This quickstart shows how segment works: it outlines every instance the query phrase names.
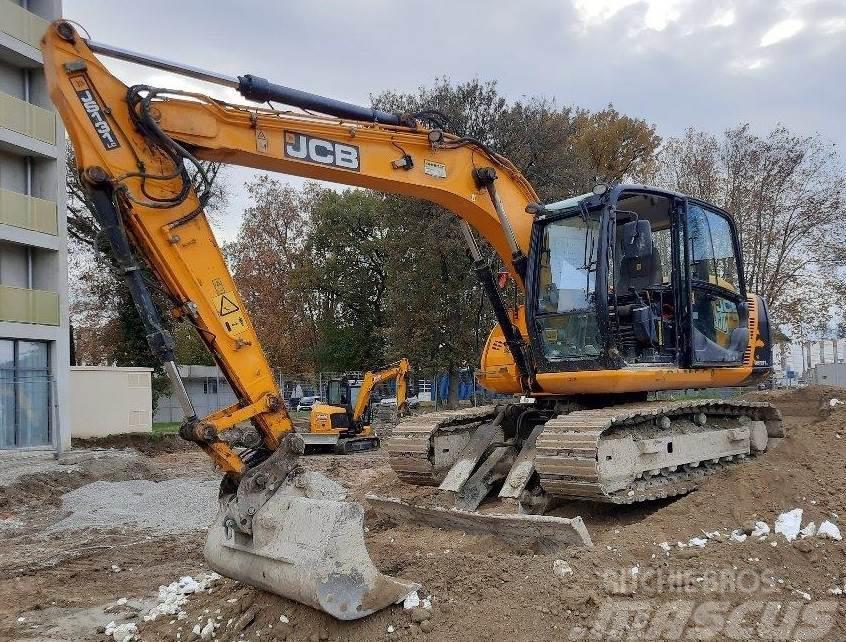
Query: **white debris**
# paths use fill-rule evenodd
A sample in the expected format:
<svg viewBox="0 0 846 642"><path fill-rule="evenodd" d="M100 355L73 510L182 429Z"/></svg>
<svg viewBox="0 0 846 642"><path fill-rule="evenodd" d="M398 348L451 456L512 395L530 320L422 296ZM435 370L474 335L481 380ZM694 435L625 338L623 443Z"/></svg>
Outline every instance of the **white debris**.
<svg viewBox="0 0 846 642"><path fill-rule="evenodd" d="M113 621L106 625L105 634L112 637L115 642L131 642L137 639L138 630L136 624L132 623L126 623L118 625Z"/></svg>
<svg viewBox="0 0 846 642"><path fill-rule="evenodd" d="M800 531L803 512L802 508L797 508L783 513L778 516L775 523L775 532L783 535L787 541L793 541L798 535Z"/></svg>
<svg viewBox="0 0 846 642"><path fill-rule="evenodd" d="M200 635L201 639L206 640L210 639L214 632L214 630L220 625L209 618L206 625L201 629Z"/></svg>
<svg viewBox="0 0 846 642"><path fill-rule="evenodd" d="M121 567L113 564L111 567L112 572L117 573L121 572Z"/></svg>
<svg viewBox="0 0 846 642"><path fill-rule="evenodd" d="M736 542L743 542L747 539L747 535L738 529L731 532L730 539Z"/></svg>
<svg viewBox="0 0 846 642"><path fill-rule="evenodd" d="M208 585L220 578L219 574L213 572L205 573L196 580L190 576L185 576L167 586L162 585L159 587L158 604L149 611L144 617L144 621L151 621L162 615L170 615L178 613L181 620L182 607L187 602L188 596L194 593L205 591Z"/></svg>
<svg viewBox="0 0 846 642"><path fill-rule="evenodd" d="M837 398L832 398L829 402L830 407L833 408L839 405L843 405L845 403Z"/></svg>
<svg viewBox="0 0 846 642"><path fill-rule="evenodd" d="M120 598L116 601L116 605L118 606L122 606L126 604L128 600L126 599L128 598L122 597L124 598Z"/></svg>
<svg viewBox="0 0 846 642"><path fill-rule="evenodd" d="M720 539L721 535L719 531L717 531L707 532L703 531L704 534L707 539L711 540Z"/></svg>
<svg viewBox="0 0 846 642"><path fill-rule="evenodd" d="M193 627L192 632L197 635L200 635L201 629L200 625L198 624Z"/></svg>
<svg viewBox="0 0 846 642"><path fill-rule="evenodd" d="M755 526L750 535L752 537L766 537L770 533L770 529L769 525L765 522L761 521L756 521Z"/></svg>
<svg viewBox="0 0 846 642"><path fill-rule="evenodd" d="M422 604L423 608L431 610L432 606L432 601L430 597L427 597L423 599Z"/></svg>
<svg viewBox="0 0 846 642"><path fill-rule="evenodd" d="M280 615L279 619L282 624L289 624L290 621L289 618L284 615Z"/></svg>
<svg viewBox="0 0 846 642"><path fill-rule="evenodd" d="M805 600L807 601L811 601L812 597L809 593L797 589L793 589L794 592Z"/></svg>
<svg viewBox="0 0 846 642"><path fill-rule="evenodd" d="M844 591L843 588L839 587L835 587L828 590L828 593L834 595L838 596L843 595Z"/></svg>
<svg viewBox="0 0 846 642"><path fill-rule="evenodd" d="M630 574L632 577L636 577L639 573L639 566L635 566L630 569Z"/></svg>
<svg viewBox="0 0 846 642"><path fill-rule="evenodd" d="M832 521L827 520L821 523L816 533L817 537L840 541L842 538L839 528Z"/></svg>
<svg viewBox="0 0 846 642"><path fill-rule="evenodd" d="M694 537L688 541L688 546L695 547L704 548L708 541L707 539Z"/></svg>
<svg viewBox="0 0 846 642"><path fill-rule="evenodd" d="M553 565L553 571L556 577L560 579L564 579L568 577L573 575L574 571L566 561L559 559L555 559Z"/></svg>
<svg viewBox="0 0 846 642"><path fill-rule="evenodd" d="M17 622L21 623L25 622L25 617L22 616L17 618Z"/></svg>
<svg viewBox="0 0 846 642"><path fill-rule="evenodd" d="M406 596L403 602L403 608L407 610L413 609L419 607L420 603L420 599L416 589Z"/></svg>
<svg viewBox="0 0 846 642"><path fill-rule="evenodd" d="M799 534L802 539L813 537L817 533L817 528L815 522L811 522L801 529Z"/></svg>
<svg viewBox="0 0 846 642"><path fill-rule="evenodd" d="M393 625L388 625L386 630L388 634L394 633L395 629Z"/></svg>
<svg viewBox="0 0 846 642"><path fill-rule="evenodd" d="M668 542L662 542L657 545L666 553L669 553L672 547L671 546Z"/></svg>

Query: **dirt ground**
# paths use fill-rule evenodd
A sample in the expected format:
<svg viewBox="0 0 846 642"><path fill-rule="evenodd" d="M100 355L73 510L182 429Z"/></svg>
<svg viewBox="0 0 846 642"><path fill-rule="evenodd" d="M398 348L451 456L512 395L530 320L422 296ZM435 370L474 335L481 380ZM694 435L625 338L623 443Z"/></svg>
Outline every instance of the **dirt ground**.
<svg viewBox="0 0 846 642"><path fill-rule="evenodd" d="M606 507L572 503L555 508L553 515L583 517L595 547L570 548L547 554L466 533L395 523L368 510L366 542L375 563L384 572L420 583L433 604L431 610L406 610L399 604L360 621L342 623L302 605L223 578L212 581L207 590L189 595L182 620L168 614L146 622L143 615L157 603L158 588L188 575L198 579L206 570L202 557L203 530L167 534L126 526L104 529L50 530L65 516L60 495L95 481L194 479L199 483L216 477L203 453L165 442L128 463L99 460L78 465L77 469L22 478L0 492L0 640L112 640L102 630L109 622L137 624L137 640L196 640L195 625L217 640L433 640L728 639L846 639L846 544L813 536L790 543L776 533L733 542L730 533L764 520L772 530L780 512L803 508L802 525L827 520L842 526L846 508L846 405L831 408L831 397L846 397L846 390L812 389L752 393L751 397L775 402L784 415L789 435L778 448L720 475L709 477L699 490L683 498L634 507ZM382 451L344 456L312 455L306 465L346 485L352 498L361 501L366 493L423 500L435 490L408 487L398 481ZM485 510L513 510L513 506L486 505ZM690 543L691 537L707 540L703 548Z"/></svg>

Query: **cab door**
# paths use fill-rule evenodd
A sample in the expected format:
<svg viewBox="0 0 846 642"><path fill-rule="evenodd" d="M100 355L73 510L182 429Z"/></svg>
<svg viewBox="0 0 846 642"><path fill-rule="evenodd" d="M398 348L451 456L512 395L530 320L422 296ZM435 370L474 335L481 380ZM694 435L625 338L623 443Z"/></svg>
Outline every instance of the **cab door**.
<svg viewBox="0 0 846 642"><path fill-rule="evenodd" d="M747 303L737 233L733 222L726 213L704 202L688 199L684 205L683 248L683 287L687 317L687 361L691 367L736 366L742 362L749 340Z"/></svg>

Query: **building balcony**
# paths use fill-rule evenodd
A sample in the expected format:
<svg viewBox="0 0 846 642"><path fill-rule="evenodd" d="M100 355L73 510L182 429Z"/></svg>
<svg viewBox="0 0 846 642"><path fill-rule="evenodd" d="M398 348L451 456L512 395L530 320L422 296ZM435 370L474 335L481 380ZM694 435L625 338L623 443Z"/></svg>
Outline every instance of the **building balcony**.
<svg viewBox="0 0 846 642"><path fill-rule="evenodd" d="M59 295L55 292L0 285L0 321L59 326Z"/></svg>
<svg viewBox="0 0 846 642"><path fill-rule="evenodd" d="M50 22L36 15L9 0L0 0L0 31L25 44L36 49L40 48L40 41Z"/></svg>
<svg viewBox="0 0 846 642"><path fill-rule="evenodd" d="M0 188L0 223L55 236L58 234L57 204L51 201L29 196Z"/></svg>
<svg viewBox="0 0 846 642"><path fill-rule="evenodd" d="M0 127L54 146L56 145L56 116L55 112L37 106L15 97L4 93L0 93ZM0 0L1 3L8 0Z"/></svg>

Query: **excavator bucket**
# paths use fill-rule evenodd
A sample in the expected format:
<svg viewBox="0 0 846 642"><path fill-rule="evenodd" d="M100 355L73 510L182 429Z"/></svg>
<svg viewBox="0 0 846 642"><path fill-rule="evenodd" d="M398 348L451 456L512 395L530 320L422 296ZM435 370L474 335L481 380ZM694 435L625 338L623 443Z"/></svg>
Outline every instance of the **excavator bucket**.
<svg viewBox="0 0 846 642"><path fill-rule="evenodd" d="M344 491L338 484L317 473L309 472L300 476L295 484L286 483L254 514L251 537L228 524L228 500L223 496L219 514L209 532L204 551L208 565L223 575L324 611L341 620L351 620L363 617L402 600L420 585L384 575L375 567L366 549L363 534L364 509L360 505L344 500Z"/></svg>

